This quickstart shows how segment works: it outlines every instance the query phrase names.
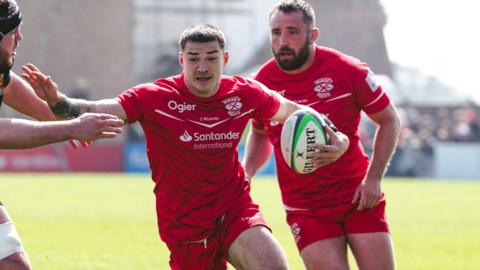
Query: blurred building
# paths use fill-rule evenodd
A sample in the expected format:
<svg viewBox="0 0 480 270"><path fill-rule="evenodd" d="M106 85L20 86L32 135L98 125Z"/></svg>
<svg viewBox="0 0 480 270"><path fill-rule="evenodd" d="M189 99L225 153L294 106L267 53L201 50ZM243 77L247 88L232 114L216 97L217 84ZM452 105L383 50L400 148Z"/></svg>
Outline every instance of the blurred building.
<svg viewBox="0 0 480 270"><path fill-rule="evenodd" d="M39 1L17 0L23 14L23 22L22 31L24 39L19 48L14 70L20 71L20 66L30 62L36 64L45 72L52 75L55 81L61 86L61 90L69 95L97 99L114 96L131 85L133 81L132 71L133 33L134 26L132 5L131 0L43 0Z"/></svg>
<svg viewBox="0 0 480 270"><path fill-rule="evenodd" d="M265 16L270 0L179 0L134 0L136 28L134 41L135 47L135 69L134 74L138 82L149 81L162 76L167 76L181 72L178 63L178 39L183 30L189 26L200 23L208 23L220 27L227 37L227 49L231 52L227 72L242 69L246 61L254 52L255 45L267 35L266 21ZM263 28L259 28L262 24Z"/></svg>
<svg viewBox="0 0 480 270"><path fill-rule="evenodd" d="M374 72L378 74L382 74L392 77L392 71L386 47L385 38L383 32L387 19L385 12L379 0L310 0L309 2L315 10L316 14L316 24L320 31L320 36L318 42L320 45L333 48L355 57L367 63ZM272 57L268 36L266 36L256 49L256 52L252 54L246 66L257 66L265 62L265 60Z"/></svg>
<svg viewBox="0 0 480 270"><path fill-rule="evenodd" d="M256 68L272 56L269 44L268 15L269 10L278 0L171 0L135 0L135 7L136 28L135 35L135 76L139 81L150 80L161 75L170 75L180 71L177 62L178 47L177 42L179 34L188 26L197 23L206 22L219 26L226 35L227 39L227 47L230 52L230 62L227 66L227 73L245 73ZM308 2L315 8L317 15L317 25L321 30L319 44L335 48L360 59L368 63L375 72L391 77L392 73L384 39L383 30L386 23L386 15L378 0L312 0Z"/></svg>
<svg viewBox="0 0 480 270"><path fill-rule="evenodd" d="M47 0L37 1L17 0L25 17L22 29L24 36L16 61L15 70L20 71L21 65L31 62L36 64L45 72L52 75L64 92L70 95L95 99L112 97L133 84L153 80L159 77L174 74L180 71L177 61L178 49L177 41L180 34L185 28L196 23L205 22L219 26L225 32L227 39L227 47L231 52L230 62L227 67L227 73L240 72L259 65L272 56L268 42L268 11L278 0L74 0ZM355 56L368 63L376 73L391 75L390 67L383 34L386 17L378 0L311 0L317 12L317 24L321 30L320 44L333 47Z"/></svg>

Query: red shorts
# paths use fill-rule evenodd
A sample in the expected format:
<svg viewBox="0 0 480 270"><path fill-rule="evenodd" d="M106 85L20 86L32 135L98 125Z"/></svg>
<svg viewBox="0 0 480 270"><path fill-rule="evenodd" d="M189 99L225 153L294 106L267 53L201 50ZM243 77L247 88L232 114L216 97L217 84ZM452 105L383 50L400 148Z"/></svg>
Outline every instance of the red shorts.
<svg viewBox="0 0 480 270"><path fill-rule="evenodd" d="M254 203L250 196L247 193L238 203L225 214L223 220L214 232L208 237L202 240L191 242L186 242L175 244L166 244L171 253L170 258L170 266L172 270L188 270L192 269L199 270L223 270L227 269L227 263L228 251L231 245L238 236L244 231L255 226L264 226L269 229L259 209L258 205Z"/></svg>
<svg viewBox="0 0 480 270"><path fill-rule="evenodd" d="M373 208L367 209L360 211L356 210L357 205L351 203L331 208L322 208L311 210L299 210L291 211L287 210L287 222L290 227L299 251L300 251L308 245L323 239L338 237L348 234L361 233L384 232L389 232L389 228L385 213L386 200L382 198L378 205Z"/></svg>

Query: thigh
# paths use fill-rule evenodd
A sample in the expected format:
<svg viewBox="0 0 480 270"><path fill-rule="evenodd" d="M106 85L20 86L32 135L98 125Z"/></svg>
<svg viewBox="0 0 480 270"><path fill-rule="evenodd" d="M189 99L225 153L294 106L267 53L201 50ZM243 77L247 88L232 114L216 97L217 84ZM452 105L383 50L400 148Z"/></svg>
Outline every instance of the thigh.
<svg viewBox="0 0 480 270"><path fill-rule="evenodd" d="M326 214L319 210L315 212L311 211L287 211L287 222L290 227L293 236L299 251L301 251L307 246L318 241L326 239L344 236L344 231L341 222L327 214Z"/></svg>
<svg viewBox="0 0 480 270"><path fill-rule="evenodd" d="M335 270L348 270L349 268L347 254L347 245L345 237L341 236L342 237L330 238L321 240L313 243L305 247L300 253L305 265L307 270L318 270L322 269Z"/></svg>
<svg viewBox="0 0 480 270"><path fill-rule="evenodd" d="M365 269L372 270L391 270L395 269L395 262L393 252L392 242L390 234L385 232L378 232L374 233L347 234L349 245L356 260L359 269L361 270Z"/></svg>
<svg viewBox="0 0 480 270"><path fill-rule="evenodd" d="M5 258L0 260L0 270L31 270L31 268L27 255L23 252L17 252Z"/></svg>
<svg viewBox="0 0 480 270"><path fill-rule="evenodd" d="M172 270L184 270L188 269L209 270L227 270L227 264L226 260L221 253L221 247L218 242L218 235L214 235L209 237L203 241L174 244L166 244L171 253L170 256L170 261L169 263Z"/></svg>
<svg viewBox="0 0 480 270"><path fill-rule="evenodd" d="M264 219L257 204L255 204L248 193L244 193L226 215L222 223L221 236L222 242L224 247L223 251L229 262L237 269L287 269L287 264L285 255L279 244L273 236Z"/></svg>
<svg viewBox="0 0 480 270"><path fill-rule="evenodd" d="M279 244L268 229L262 225L258 225L250 228L242 232L234 241L230 247L228 253L228 261L237 269L287 269L287 264L285 255Z"/></svg>
<svg viewBox="0 0 480 270"><path fill-rule="evenodd" d="M375 207L358 211L354 209L347 214L344 221L344 225L346 233L347 234L369 233L384 232L384 233L389 232L389 226L387 220L385 211L386 205L385 199L382 199Z"/></svg>

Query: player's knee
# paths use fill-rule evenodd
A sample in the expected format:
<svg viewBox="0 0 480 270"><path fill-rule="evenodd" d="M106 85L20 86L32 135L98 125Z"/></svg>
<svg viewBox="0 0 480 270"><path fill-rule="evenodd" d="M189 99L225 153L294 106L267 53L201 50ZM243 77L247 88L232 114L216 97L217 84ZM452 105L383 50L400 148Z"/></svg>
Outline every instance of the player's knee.
<svg viewBox="0 0 480 270"><path fill-rule="evenodd" d="M257 268L259 269L278 270L283 270L288 269L286 256L279 244L274 240L273 240L271 244L270 243L269 248L265 249L261 256L258 260L260 263L261 267Z"/></svg>
<svg viewBox="0 0 480 270"><path fill-rule="evenodd" d="M271 234L269 230L259 226L252 228L241 236L232 247L230 251L229 261L238 269L251 269L274 270L283 270L288 269L287 262L285 254L277 241Z"/></svg>
<svg viewBox="0 0 480 270"><path fill-rule="evenodd" d="M254 261L252 260L250 261L246 264L239 264L241 265L240 269L251 269L272 270L287 270L288 268L286 260L284 258L277 256L267 256L258 259Z"/></svg>
<svg viewBox="0 0 480 270"><path fill-rule="evenodd" d="M303 260L305 265L306 270L319 270L323 269L336 270L348 270L349 268L348 263L344 262L345 261L325 260L306 258L304 256Z"/></svg>
<svg viewBox="0 0 480 270"><path fill-rule="evenodd" d="M266 267L265 269L278 270L287 270L288 268L286 260L282 259L277 259L279 260L271 261L271 264Z"/></svg>

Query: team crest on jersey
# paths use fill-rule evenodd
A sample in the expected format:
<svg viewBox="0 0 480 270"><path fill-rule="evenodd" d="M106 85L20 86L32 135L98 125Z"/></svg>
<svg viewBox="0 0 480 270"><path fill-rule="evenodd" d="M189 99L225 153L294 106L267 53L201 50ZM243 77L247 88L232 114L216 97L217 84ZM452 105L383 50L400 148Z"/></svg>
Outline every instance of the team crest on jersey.
<svg viewBox="0 0 480 270"><path fill-rule="evenodd" d="M224 104L227 111L230 116L235 116L239 115L243 105L240 98L237 96L233 96L235 97L230 97L222 101Z"/></svg>
<svg viewBox="0 0 480 270"><path fill-rule="evenodd" d="M326 98L332 95L331 94L330 92L333 90L334 87L332 78L324 77L325 78L320 78L314 81L315 87L314 85L314 90L319 98Z"/></svg>

